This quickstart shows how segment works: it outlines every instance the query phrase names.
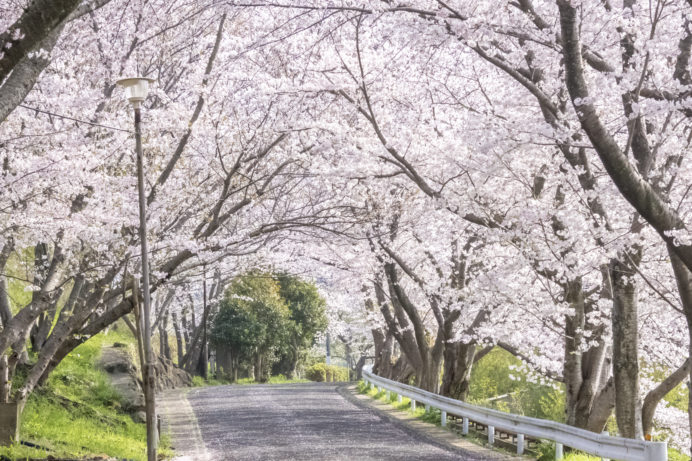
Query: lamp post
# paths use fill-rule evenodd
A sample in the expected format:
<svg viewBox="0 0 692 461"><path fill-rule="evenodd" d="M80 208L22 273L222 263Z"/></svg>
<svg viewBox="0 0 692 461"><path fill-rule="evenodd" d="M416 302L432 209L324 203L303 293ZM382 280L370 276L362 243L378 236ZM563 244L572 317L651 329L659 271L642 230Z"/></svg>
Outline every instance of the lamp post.
<svg viewBox="0 0 692 461"><path fill-rule="evenodd" d="M147 78L125 78L116 82L124 88L125 96L134 107L134 115L137 167L137 182L139 201L139 236L141 245L143 316L144 320L143 331L144 367L143 371L147 434L147 461L156 461L156 455L158 438L155 405L155 394L153 356L151 346L151 324L150 315L151 307L146 221L146 197L144 185L142 144L141 139L141 104L147 97L149 86L154 80Z"/></svg>

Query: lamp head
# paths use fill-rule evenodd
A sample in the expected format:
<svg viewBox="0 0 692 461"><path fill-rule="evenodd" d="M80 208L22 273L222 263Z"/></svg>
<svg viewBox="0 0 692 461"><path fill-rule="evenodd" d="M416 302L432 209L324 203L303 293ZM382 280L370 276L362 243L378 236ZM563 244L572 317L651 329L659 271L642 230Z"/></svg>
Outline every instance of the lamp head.
<svg viewBox="0 0 692 461"><path fill-rule="evenodd" d="M137 77L133 78L126 78L118 80L116 83L124 88L125 92L125 96L135 107L139 106L141 102L145 100L148 94L149 84L154 82L156 80L148 78Z"/></svg>

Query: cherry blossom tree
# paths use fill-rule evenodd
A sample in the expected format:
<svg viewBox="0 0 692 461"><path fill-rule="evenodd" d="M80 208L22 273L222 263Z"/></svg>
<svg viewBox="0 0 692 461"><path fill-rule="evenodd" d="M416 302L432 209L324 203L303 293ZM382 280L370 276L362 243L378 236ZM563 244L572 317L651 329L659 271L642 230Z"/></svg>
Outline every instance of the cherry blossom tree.
<svg viewBox="0 0 692 461"><path fill-rule="evenodd" d="M129 125L114 80L130 72L158 80L144 111L152 274L162 355L170 354L166 333L174 330L180 366L206 369L204 325L229 279L252 268L290 272L316 280L331 304L329 332L373 359L376 373L465 399L473 364L493 347L501 347L523 360L534 373L565 384L566 423L600 432L613 412L622 436L641 437L659 427L673 431L677 445L689 445L689 420L659 402L689 376L692 309L688 150L689 106L690 4L686 1L632 2L519 0L510 2L421 0L406 2L320 0L305 2L60 1L38 19L35 0L24 11L13 2L0 5L0 153L3 183L0 300L0 368L10 379L18 365L28 366L28 380L13 396L3 380L0 399L23 400L74 347L134 310L139 263ZM32 292L27 305L8 299L10 277L22 278ZM38 359L27 361L26 338Z"/></svg>

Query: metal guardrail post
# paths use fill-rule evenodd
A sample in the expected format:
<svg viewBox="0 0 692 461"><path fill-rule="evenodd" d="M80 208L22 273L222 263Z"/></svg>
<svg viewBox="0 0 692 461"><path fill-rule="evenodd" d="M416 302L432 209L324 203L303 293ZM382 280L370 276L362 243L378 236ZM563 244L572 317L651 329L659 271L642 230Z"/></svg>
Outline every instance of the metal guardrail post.
<svg viewBox="0 0 692 461"><path fill-rule="evenodd" d="M429 413L430 411L430 406L429 404L425 404L425 413Z"/></svg>
<svg viewBox="0 0 692 461"><path fill-rule="evenodd" d="M462 434L464 435L468 435L469 429L469 418L467 417L463 417L462 424Z"/></svg>
<svg viewBox="0 0 692 461"><path fill-rule="evenodd" d="M524 435L522 434L517 434L517 454L521 456L524 452Z"/></svg>
<svg viewBox="0 0 692 461"><path fill-rule="evenodd" d="M416 401L413 399L411 399L411 409L414 413L416 410Z"/></svg>
<svg viewBox="0 0 692 461"><path fill-rule="evenodd" d="M555 458L556 460L560 460L563 459L563 444L560 443L556 443L555 448Z"/></svg>
<svg viewBox="0 0 692 461"><path fill-rule="evenodd" d="M402 401L403 399L401 394L399 394L398 393L397 398L398 403L402 403Z"/></svg>
<svg viewBox="0 0 692 461"><path fill-rule="evenodd" d="M606 430L605 430L601 432L601 435L605 435L608 436L609 434L610 433ZM610 459L608 458L601 458L601 461L610 461Z"/></svg>
<svg viewBox="0 0 692 461"><path fill-rule="evenodd" d="M665 461L668 459L667 454L667 442L655 442L647 445L645 450L645 454L647 461Z"/></svg>
<svg viewBox="0 0 692 461"><path fill-rule="evenodd" d="M442 412L441 410L441 425L442 427L446 427L447 423L447 412L443 410Z"/></svg>
<svg viewBox="0 0 692 461"><path fill-rule="evenodd" d="M487 427L488 431L488 442L490 446L494 445L495 428L493 426L489 426Z"/></svg>
<svg viewBox="0 0 692 461"><path fill-rule="evenodd" d="M390 400L390 396L391 394L389 390L387 390L385 396L386 396L386 400L388 401Z"/></svg>

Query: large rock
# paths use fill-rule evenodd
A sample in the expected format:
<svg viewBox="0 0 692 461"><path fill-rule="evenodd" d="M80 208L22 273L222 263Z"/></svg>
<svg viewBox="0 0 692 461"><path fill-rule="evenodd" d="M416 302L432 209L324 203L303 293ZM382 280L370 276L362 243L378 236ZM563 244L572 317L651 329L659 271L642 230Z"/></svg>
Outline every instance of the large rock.
<svg viewBox="0 0 692 461"><path fill-rule="evenodd" d="M116 390L121 398L121 403L124 410L135 414L145 409L145 402L138 370L126 349L115 347L104 347L101 351L101 357L99 363L100 367L107 373L111 384Z"/></svg>
<svg viewBox="0 0 692 461"><path fill-rule="evenodd" d="M112 346L102 348L99 365L107 374L111 383L121 397L121 405L125 411L132 413L134 419L138 421L144 421L145 402L142 388L141 375L138 365L128 352L124 345L116 343ZM188 386L192 385L192 377L185 371L177 367L169 360L164 357L157 357L155 364L156 376L156 385L157 391Z"/></svg>
<svg viewBox="0 0 692 461"><path fill-rule="evenodd" d="M192 376L186 371L174 365L172 361L162 356L157 357L155 368L156 370L156 386L158 390L170 389L184 387L188 387L192 385Z"/></svg>

